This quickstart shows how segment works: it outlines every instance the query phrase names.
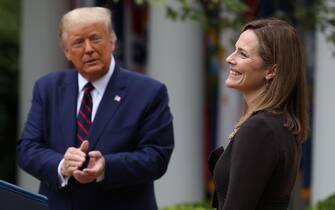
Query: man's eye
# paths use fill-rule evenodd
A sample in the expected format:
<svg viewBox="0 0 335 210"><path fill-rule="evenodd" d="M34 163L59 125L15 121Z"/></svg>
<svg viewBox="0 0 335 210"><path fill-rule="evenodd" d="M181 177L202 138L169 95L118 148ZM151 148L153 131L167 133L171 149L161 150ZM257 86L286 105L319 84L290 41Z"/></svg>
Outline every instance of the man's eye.
<svg viewBox="0 0 335 210"><path fill-rule="evenodd" d="M79 39L78 40L74 40L74 43L73 41L72 46L77 47L78 47L82 46L83 40Z"/></svg>
<svg viewBox="0 0 335 210"><path fill-rule="evenodd" d="M92 36L90 40L94 42L95 43L99 43L101 41L101 37L97 36L93 36L93 38Z"/></svg>

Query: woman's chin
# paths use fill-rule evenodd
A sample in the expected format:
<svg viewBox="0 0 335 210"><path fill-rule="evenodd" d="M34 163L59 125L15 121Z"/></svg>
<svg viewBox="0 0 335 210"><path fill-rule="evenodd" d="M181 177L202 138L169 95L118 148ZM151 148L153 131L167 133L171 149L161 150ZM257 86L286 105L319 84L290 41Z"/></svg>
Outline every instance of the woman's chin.
<svg viewBox="0 0 335 210"><path fill-rule="evenodd" d="M238 84L238 82L237 81L233 81L229 79L228 78L225 82L226 87L231 88L237 88Z"/></svg>

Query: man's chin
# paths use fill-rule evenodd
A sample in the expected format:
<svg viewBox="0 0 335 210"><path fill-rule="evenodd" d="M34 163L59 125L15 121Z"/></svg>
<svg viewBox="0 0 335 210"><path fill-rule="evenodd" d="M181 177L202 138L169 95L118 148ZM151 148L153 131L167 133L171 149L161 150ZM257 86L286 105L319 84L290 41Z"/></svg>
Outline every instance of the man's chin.
<svg viewBox="0 0 335 210"><path fill-rule="evenodd" d="M107 70L103 68L99 65L100 66L90 66L83 69L83 71L81 71L82 76L83 76L87 79L91 81L94 80L96 80L100 78L107 73L108 70Z"/></svg>
<svg viewBox="0 0 335 210"><path fill-rule="evenodd" d="M87 73L91 73L96 74L94 73L104 72L105 70L104 71L104 66L100 64L92 64L90 65L86 64L83 69L83 71Z"/></svg>

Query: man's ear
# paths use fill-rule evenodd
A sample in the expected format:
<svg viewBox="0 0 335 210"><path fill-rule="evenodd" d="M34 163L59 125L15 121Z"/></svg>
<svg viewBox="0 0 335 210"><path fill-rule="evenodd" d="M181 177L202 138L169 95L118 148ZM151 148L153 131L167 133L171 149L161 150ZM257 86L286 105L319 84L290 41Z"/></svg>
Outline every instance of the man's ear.
<svg viewBox="0 0 335 210"><path fill-rule="evenodd" d="M59 41L59 46L60 44L61 49L63 49L63 52L68 61L71 61L71 57L69 51L69 50L66 43L65 42L63 37L61 37Z"/></svg>
<svg viewBox="0 0 335 210"><path fill-rule="evenodd" d="M116 51L115 50L116 45L117 37L114 31L112 31L110 35L110 43L112 47L112 52Z"/></svg>
<svg viewBox="0 0 335 210"><path fill-rule="evenodd" d="M71 56L69 52L68 48L63 46L63 50L64 54L68 61L71 61Z"/></svg>
<svg viewBox="0 0 335 210"><path fill-rule="evenodd" d="M275 63L273 66L266 70L265 80L266 78L266 80L270 80L274 78L276 74L277 69L277 65Z"/></svg>

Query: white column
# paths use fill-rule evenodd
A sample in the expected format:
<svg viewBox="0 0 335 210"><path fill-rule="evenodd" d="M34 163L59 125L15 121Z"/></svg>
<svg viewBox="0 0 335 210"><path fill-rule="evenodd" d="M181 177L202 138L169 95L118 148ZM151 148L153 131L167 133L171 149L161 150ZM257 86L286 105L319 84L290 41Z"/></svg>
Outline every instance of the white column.
<svg viewBox="0 0 335 210"><path fill-rule="evenodd" d="M335 110L334 112L335 102L334 82L335 74L335 46L326 40L324 34L318 32L316 37L316 59L314 99L314 107L313 154L312 193L312 202L314 203L329 196L331 194L335 193L335 169L334 165L335 157L335 139L334 128Z"/></svg>
<svg viewBox="0 0 335 210"><path fill-rule="evenodd" d="M66 66L66 62L58 43L58 24L63 13L68 9L69 1L67 0L24 0L22 3L22 12L21 47L20 83L20 131L22 128L28 112L29 111L33 85L36 80L41 76L51 71L60 70ZM38 185L38 180L19 169L18 174L18 184L33 191L37 191Z"/></svg>
<svg viewBox="0 0 335 210"><path fill-rule="evenodd" d="M204 197L205 188L203 174L203 105L204 101L203 92L203 59L204 57L202 48L203 44L201 27L191 22L174 22L166 18L164 8L160 7L152 7L150 11L149 40L149 56L148 71L149 75L163 82L167 85L170 101L171 110L174 117L175 147L167 173L155 183L155 188L159 206L164 206L179 203L201 201ZM168 1L170 4L174 1Z"/></svg>

